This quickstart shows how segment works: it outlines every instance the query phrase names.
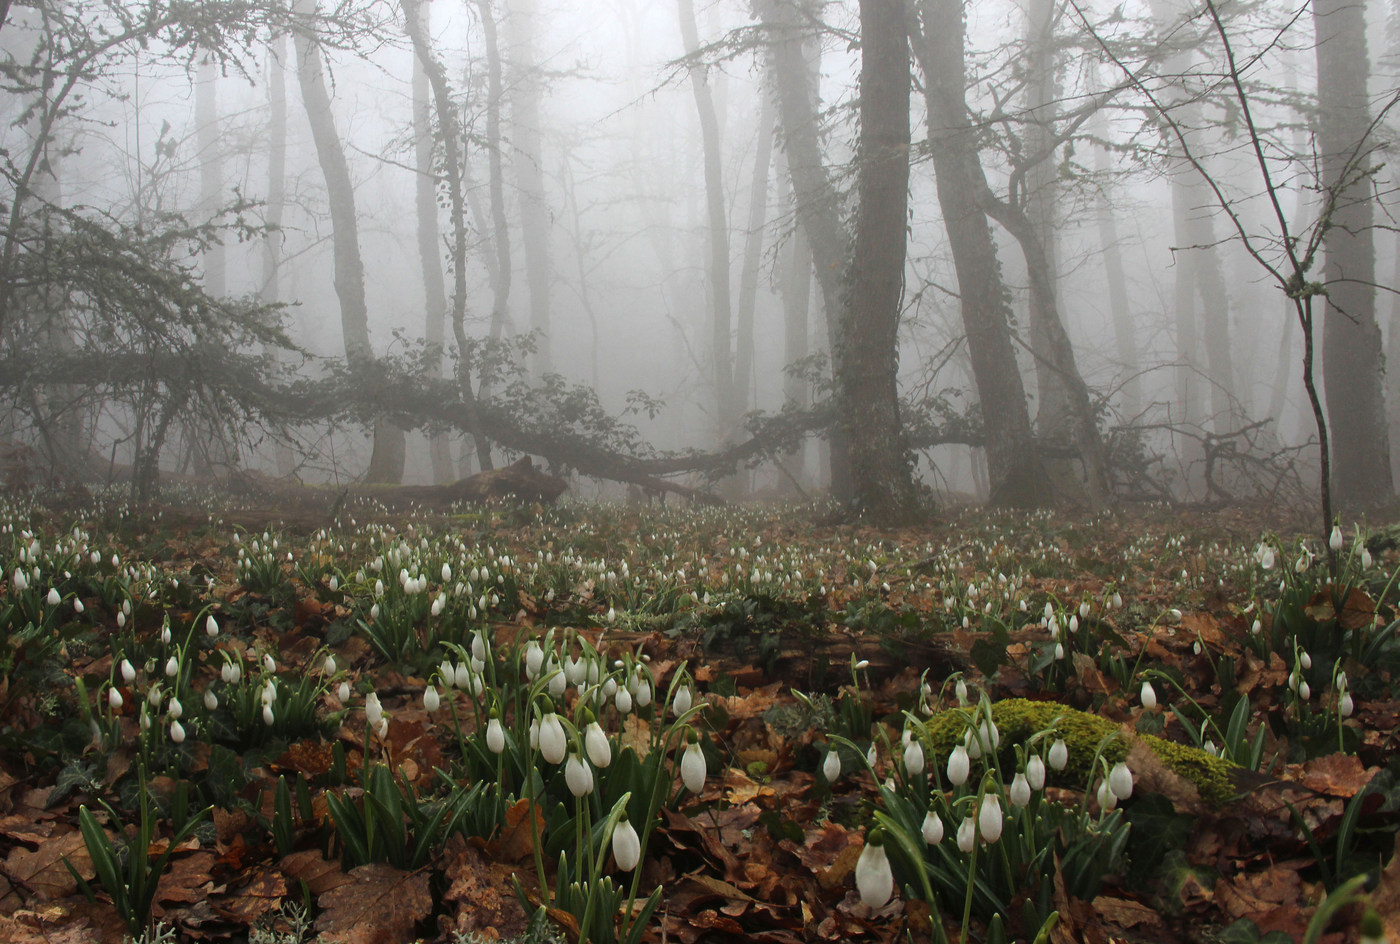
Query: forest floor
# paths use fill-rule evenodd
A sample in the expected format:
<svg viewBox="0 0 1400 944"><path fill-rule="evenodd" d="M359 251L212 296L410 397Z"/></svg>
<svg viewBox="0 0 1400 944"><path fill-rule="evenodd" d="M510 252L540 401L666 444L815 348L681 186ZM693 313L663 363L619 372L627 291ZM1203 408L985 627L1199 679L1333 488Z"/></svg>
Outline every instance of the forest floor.
<svg viewBox="0 0 1400 944"><path fill-rule="evenodd" d="M816 507L647 508L579 505L391 515L367 500L310 524L293 508L252 510L191 494L138 514L111 500L57 511L13 498L0 508L0 941L118 941L395 942L525 938L631 942L919 940L1353 942L1368 905L1400 941L1400 733L1400 641L1396 637L1396 530L1344 533L1334 578L1323 541L1284 528L1264 510L1185 512L1153 506L1093 516L962 511L920 528L886 532L830 523ZM894 878L888 891L867 840L876 825Z"/></svg>

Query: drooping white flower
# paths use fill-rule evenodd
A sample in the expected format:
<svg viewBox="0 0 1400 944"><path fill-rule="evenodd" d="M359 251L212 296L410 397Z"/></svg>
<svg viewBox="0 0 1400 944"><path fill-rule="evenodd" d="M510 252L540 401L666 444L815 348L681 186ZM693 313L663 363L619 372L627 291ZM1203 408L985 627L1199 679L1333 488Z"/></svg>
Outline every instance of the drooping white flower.
<svg viewBox="0 0 1400 944"><path fill-rule="evenodd" d="M206 635L210 637L216 637L219 633L219 626L214 616L210 614L206 617L205 626Z"/></svg>
<svg viewBox="0 0 1400 944"><path fill-rule="evenodd" d="M1025 808L1029 803L1033 792L1026 773L1017 771L1008 790L1008 798L1012 805L1019 808Z"/></svg>
<svg viewBox="0 0 1400 944"><path fill-rule="evenodd" d="M633 699L631 694L625 686L619 686L614 697L614 704L620 714L626 714L630 712L633 706Z"/></svg>
<svg viewBox="0 0 1400 944"><path fill-rule="evenodd" d="M856 864L855 873L856 886L862 900L869 908L880 908L888 902L894 891L893 875L884 846L883 828L877 827L871 831Z"/></svg>
<svg viewBox="0 0 1400 944"><path fill-rule="evenodd" d="M966 706L968 697L968 689L964 679L959 678L955 686L955 695L960 705Z"/></svg>
<svg viewBox="0 0 1400 944"><path fill-rule="evenodd" d="M61 601L61 597L56 588L51 587L46 597L46 601L49 606L57 606Z"/></svg>
<svg viewBox="0 0 1400 944"><path fill-rule="evenodd" d="M219 704L217 696L212 688L206 688L203 698L204 704L207 710L212 711L216 710Z"/></svg>
<svg viewBox="0 0 1400 944"><path fill-rule="evenodd" d="M833 748L828 751L822 765L822 773L828 783L834 783L841 773L841 761L838 752Z"/></svg>
<svg viewBox="0 0 1400 944"><path fill-rule="evenodd" d="M425 690L423 696L423 704L426 711L430 712L434 712L438 710L440 706L440 696L436 687L430 684Z"/></svg>
<svg viewBox="0 0 1400 944"><path fill-rule="evenodd" d="M337 689L337 696L342 705L350 699L351 691L348 681L341 681Z"/></svg>
<svg viewBox="0 0 1400 944"><path fill-rule="evenodd" d="M173 720L177 720L183 716L183 708L178 698L172 695L167 705L167 714Z"/></svg>
<svg viewBox="0 0 1400 944"><path fill-rule="evenodd" d="M176 744L181 744L185 740L186 734L185 730L178 720L172 720L169 731L172 742Z"/></svg>
<svg viewBox="0 0 1400 944"><path fill-rule="evenodd" d="M638 834L624 813L622 817L614 828L612 838L612 851L618 867L624 871L630 871L636 868L640 860L642 850Z"/></svg>
<svg viewBox="0 0 1400 944"><path fill-rule="evenodd" d="M934 810L930 809L927 813L921 826L921 833L927 844L931 846L936 845L941 841L944 835L944 825L942 819Z"/></svg>
<svg viewBox="0 0 1400 944"><path fill-rule="evenodd" d="M1046 777L1045 763L1039 755L1032 755L1026 764L1026 778L1030 787L1033 791L1038 791L1044 788Z"/></svg>
<svg viewBox="0 0 1400 944"><path fill-rule="evenodd" d="M472 673L469 665L465 662L460 662L454 667L452 676L455 687L464 691L468 691L472 683Z"/></svg>
<svg viewBox="0 0 1400 944"><path fill-rule="evenodd" d="M1149 712L1155 711L1157 707L1158 703L1155 690L1149 681L1144 681L1141 687L1140 696L1143 707Z"/></svg>
<svg viewBox="0 0 1400 944"><path fill-rule="evenodd" d="M960 786L967 781L970 771L970 760L967 748L964 744L958 744L950 755L947 766L947 775L950 782L955 786Z"/></svg>
<svg viewBox="0 0 1400 944"><path fill-rule="evenodd" d="M1130 770L1125 762L1119 761L1114 765L1109 774L1108 779L1109 788L1115 797L1120 800L1125 800L1131 797L1133 790L1133 778Z"/></svg>
<svg viewBox="0 0 1400 944"><path fill-rule="evenodd" d="M682 715L692 707L693 703L693 691L688 683L678 687L673 698L672 707L674 714L678 717Z"/></svg>
<svg viewBox="0 0 1400 944"><path fill-rule="evenodd" d="M274 725L275 717L273 708L271 703L264 703L262 710L262 717L265 725L270 726Z"/></svg>
<svg viewBox="0 0 1400 944"><path fill-rule="evenodd" d="M1068 748L1063 738L1057 738L1049 750L1047 759L1050 766L1057 771L1063 771L1067 765L1068 761Z"/></svg>
<svg viewBox="0 0 1400 944"><path fill-rule="evenodd" d="M123 698L120 692L116 687L109 688L108 698L109 706L114 710L120 710L123 704Z"/></svg>
<svg viewBox="0 0 1400 944"><path fill-rule="evenodd" d="M1342 549L1344 541L1340 526L1334 524L1329 537L1329 547L1334 553Z"/></svg>
<svg viewBox="0 0 1400 944"><path fill-rule="evenodd" d="M594 778L591 768L580 757L576 751L570 751L565 767L565 776L566 784L573 796L580 797L590 794L594 788Z"/></svg>
<svg viewBox="0 0 1400 944"><path fill-rule="evenodd" d="M924 770L925 760L923 748L919 740L915 738L910 743L904 753L904 761L905 769L911 777L916 777Z"/></svg>
<svg viewBox="0 0 1400 944"><path fill-rule="evenodd" d="M981 837L988 843L996 842L1001 836L1003 829L1003 815L998 797L993 792L985 793L979 808L978 821L978 826Z"/></svg>
<svg viewBox="0 0 1400 944"><path fill-rule="evenodd" d="M173 677L179 672L179 663L177 658L172 655L168 660L165 666L164 670L167 677Z"/></svg>
<svg viewBox="0 0 1400 944"><path fill-rule="evenodd" d="M383 717L383 711L381 703L376 692L371 692L366 696L364 709L367 723L371 728L377 729Z"/></svg>
<svg viewBox="0 0 1400 944"><path fill-rule="evenodd" d="M527 678L533 680L538 676L544 661L544 652L538 640L531 640L526 649L525 656L525 666Z"/></svg>
<svg viewBox="0 0 1400 944"><path fill-rule="evenodd" d="M489 719L486 732L486 745L493 754L500 754L505 748L505 736L503 727L499 718L494 716Z"/></svg>
<svg viewBox="0 0 1400 944"><path fill-rule="evenodd" d="M1354 711L1354 703L1352 695L1349 691L1343 691L1339 697L1338 702L1338 712L1339 716L1344 718L1352 715Z"/></svg>
<svg viewBox="0 0 1400 944"><path fill-rule="evenodd" d="M607 768L611 762L611 747L605 733L598 722L594 720L588 724L585 730L584 743L590 762L596 767L602 769Z"/></svg>
<svg viewBox="0 0 1400 944"><path fill-rule="evenodd" d="M1115 809L1117 805L1118 799L1111 789L1106 779L1099 782L1096 792L1096 798L1101 809L1106 812Z"/></svg>
<svg viewBox="0 0 1400 944"><path fill-rule="evenodd" d="M1311 691L1309 683L1306 681L1301 681L1298 686L1298 694L1301 700L1305 701L1309 700Z"/></svg>
<svg viewBox="0 0 1400 944"><path fill-rule="evenodd" d="M541 718L539 733L539 750L541 755L548 763L557 764L563 762L567 749L567 736L562 724L556 713L551 710Z"/></svg>
<svg viewBox="0 0 1400 944"><path fill-rule="evenodd" d="M959 850L966 854L972 852L976 842L976 823L972 815L967 815L959 826L956 839Z"/></svg>
<svg viewBox="0 0 1400 944"><path fill-rule="evenodd" d="M706 761L699 742L695 739L685 747L680 763L680 770L683 783L687 790L694 794L699 794L703 788L707 770Z"/></svg>
<svg viewBox="0 0 1400 944"><path fill-rule="evenodd" d="M120 671L123 681L128 685L135 681L136 673L135 668L129 660L124 658L120 664Z"/></svg>

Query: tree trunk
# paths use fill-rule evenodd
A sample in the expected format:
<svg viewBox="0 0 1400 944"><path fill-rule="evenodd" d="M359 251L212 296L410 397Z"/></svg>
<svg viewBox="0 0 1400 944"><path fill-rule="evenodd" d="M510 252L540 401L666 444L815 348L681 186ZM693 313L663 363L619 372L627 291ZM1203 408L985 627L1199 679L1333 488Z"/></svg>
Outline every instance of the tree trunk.
<svg viewBox="0 0 1400 944"><path fill-rule="evenodd" d="M784 408L800 410L810 406L810 389L805 377L793 368L809 356L808 320L811 301L812 258L804 227L799 224L794 226L791 238L783 255L782 294L784 317L784 363L788 369L784 379ZM784 491L800 492L806 476L806 448L803 444L780 460L787 473L779 487ZM785 165L778 175L780 181L789 178Z"/></svg>
<svg viewBox="0 0 1400 944"><path fill-rule="evenodd" d="M728 223L726 217L719 124L706 67L697 61L699 44L692 0L677 0L679 25L686 56L691 58L689 74L699 120L705 182L708 258L707 270L711 319L712 382L715 390L717 439L721 444L730 440L738 426L731 342L732 320Z"/></svg>
<svg viewBox="0 0 1400 944"><path fill-rule="evenodd" d="M441 370L447 311L447 301L442 262L437 199L438 178L433 166L435 152L430 81L421 61L415 54L412 79L414 148L416 173L415 186L415 202L417 222L417 239L424 286L424 338ZM447 434L439 432L429 434L429 454L434 484L447 484L456 480ZM430 8L422 9L421 0L406 0L419 7L416 11L422 20L430 20Z"/></svg>
<svg viewBox="0 0 1400 944"><path fill-rule="evenodd" d="M775 118L771 97L763 96L760 106L755 154L750 185L748 215L738 301L734 380L736 416L741 416L749 411L749 395L754 382L754 322L759 274L768 204L768 192Z"/></svg>
<svg viewBox="0 0 1400 944"><path fill-rule="evenodd" d="M1313 0L1320 121L1318 137L1323 183L1333 202L1324 237L1325 259L1323 278L1328 290L1323 331L1324 382L1332 446L1333 487L1338 507L1354 511L1383 504L1394 498L1382 386L1381 340L1375 317L1372 183L1368 169L1376 143L1371 139L1367 89L1369 70L1365 32L1364 5L1348 0Z"/></svg>
<svg viewBox="0 0 1400 944"><path fill-rule="evenodd" d="M819 47L814 43L811 22L816 12L810 0L757 0L755 7L767 35L772 72L779 111L779 127L791 182L797 220L810 246L822 299L833 376L839 375L843 345L840 335L850 243L842 218L839 196L826 170L819 143L817 58ZM830 488L833 499L847 503L853 496L844 431L838 428L830 433ZM806 47L810 41L812 48L810 56Z"/></svg>
<svg viewBox="0 0 1400 944"><path fill-rule="evenodd" d="M855 509L883 526L907 523L919 510L919 494L900 420L897 384L898 342L906 254L910 129L910 69L904 0L860 0L861 48L858 202L847 308L843 311L845 348L837 377L837 423L845 426Z"/></svg>
<svg viewBox="0 0 1400 944"><path fill-rule="evenodd" d="M511 246L505 206L500 123L500 113L503 97L502 67L492 0L477 0L477 8L481 17L488 72L488 83L486 107L486 147L488 158L488 181L492 226L492 240L496 250L498 279L493 287L494 296L489 336L494 339L501 336L509 320L509 298L512 280ZM489 455L484 458L483 471L491 468Z"/></svg>
<svg viewBox="0 0 1400 944"><path fill-rule="evenodd" d="M539 110L542 80L534 59L533 38L536 13L534 0L510 0L507 22L510 50L509 59L512 73L511 102L514 132L512 159L518 187L521 235L526 283L529 291L530 327L536 334L533 373L538 378L553 370L550 341L550 290L552 275L549 210L545 200L543 173L543 154Z"/></svg>
<svg viewBox="0 0 1400 944"><path fill-rule="evenodd" d="M280 268L283 237L281 230L285 207L287 139L286 57L287 53L286 34L278 34L269 41L268 50L269 127L268 132L268 186L264 212L267 229L262 242L262 274L259 300L265 304L280 302ZM279 475L286 476L294 472L296 465L295 455L287 444L279 440L274 447L276 465Z"/></svg>
<svg viewBox="0 0 1400 944"><path fill-rule="evenodd" d="M916 55L924 75L929 144L933 160L938 195L958 279L962 315L985 428L990 503L1026 508L1050 503L1052 495L1034 443L1024 389L1011 338L1009 304L988 219L977 200L982 172L977 149L978 130L971 126L965 99L964 23L961 0L920 0L921 30L914 38Z"/></svg>
<svg viewBox="0 0 1400 944"><path fill-rule="evenodd" d="M363 264L358 241L358 228L353 187L341 141L336 130L319 47L314 35L298 30L293 37L298 59L298 77L318 159L326 182L331 221L334 263L334 285L340 303L343 335L347 360L352 371L368 370L374 359L369 335ZM366 481L397 484L402 480L405 455L405 434L383 418L374 422L373 449ZM303 17L315 16L315 0L296 0L295 11Z"/></svg>

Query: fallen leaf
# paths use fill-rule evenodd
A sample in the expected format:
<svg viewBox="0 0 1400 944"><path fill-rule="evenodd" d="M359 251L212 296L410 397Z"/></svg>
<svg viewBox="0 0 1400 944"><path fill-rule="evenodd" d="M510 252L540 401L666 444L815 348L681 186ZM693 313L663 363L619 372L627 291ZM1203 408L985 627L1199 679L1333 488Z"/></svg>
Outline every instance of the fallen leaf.
<svg viewBox="0 0 1400 944"><path fill-rule="evenodd" d="M496 837L486 844L486 850L491 857L501 861L510 862L522 861L531 855L534 848L534 836L543 835L545 824L543 812L539 806L533 806L528 800L522 799L513 804L506 812L505 824ZM534 824L532 829L530 812L533 808L534 814Z"/></svg>
<svg viewBox="0 0 1400 944"><path fill-rule="evenodd" d="M1312 759L1304 763L1300 782L1311 789L1336 797L1348 798L1356 795L1369 783L1375 771L1366 771L1355 755L1334 754Z"/></svg>
<svg viewBox="0 0 1400 944"><path fill-rule="evenodd" d="M1150 927L1160 927L1164 923L1156 910L1134 900L1101 895L1093 900L1092 907L1104 922L1118 928L1131 929L1139 926Z"/></svg>
<svg viewBox="0 0 1400 944"><path fill-rule="evenodd" d="M64 862L65 858L84 879L92 879L95 875L91 860L82 837L76 830L45 841L35 850L19 847L12 850L5 860L5 870L8 876L20 881L44 898L54 900L73 894L77 889L77 884Z"/></svg>
<svg viewBox="0 0 1400 944"><path fill-rule="evenodd" d="M323 944L392 944L413 939L415 928L432 911L432 897L429 891L429 874L425 871L407 872L379 863L356 867L349 874L350 881L319 896L317 902L322 911L314 924Z"/></svg>

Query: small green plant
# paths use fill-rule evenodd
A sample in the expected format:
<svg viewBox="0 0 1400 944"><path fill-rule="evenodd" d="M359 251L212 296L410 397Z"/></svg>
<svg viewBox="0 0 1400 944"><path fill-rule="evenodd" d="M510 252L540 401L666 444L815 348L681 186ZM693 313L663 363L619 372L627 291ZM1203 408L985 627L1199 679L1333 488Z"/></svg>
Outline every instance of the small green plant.
<svg viewBox="0 0 1400 944"><path fill-rule="evenodd" d="M435 850L458 828L460 819L480 801L487 785L479 782L468 790L455 784L441 774L447 793L439 798L421 799L407 780L397 777L383 764L372 764L361 774L362 802L356 803L346 792L326 794L327 805L341 849L341 865L346 871L363 864L382 862L407 870L422 867Z"/></svg>
<svg viewBox="0 0 1400 944"><path fill-rule="evenodd" d="M174 832L165 849L158 856L152 857L151 848L158 826L157 819L143 773L140 779L138 795L138 820L133 834L115 841L108 836L93 813L84 805L79 808L80 831L100 885L108 895L131 935L138 936L150 931L150 915L160 877L164 872L174 851L213 810L210 806L188 816ZM65 859L65 863L85 895L92 901L96 898L94 889ZM102 801L103 808L114 825L121 824L121 818L111 806Z"/></svg>

